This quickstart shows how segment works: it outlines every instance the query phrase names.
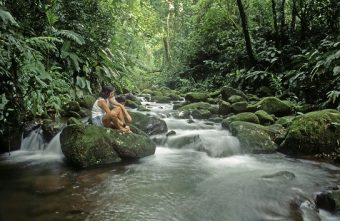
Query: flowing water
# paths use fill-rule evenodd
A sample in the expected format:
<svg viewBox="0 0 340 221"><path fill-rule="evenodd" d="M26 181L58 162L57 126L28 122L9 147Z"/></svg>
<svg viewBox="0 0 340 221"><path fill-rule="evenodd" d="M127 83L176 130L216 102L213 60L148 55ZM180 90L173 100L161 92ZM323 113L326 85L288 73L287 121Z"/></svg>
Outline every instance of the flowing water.
<svg viewBox="0 0 340 221"><path fill-rule="evenodd" d="M307 220L340 220L340 214L330 214L322 210L318 212L313 207L313 198L315 193L336 185L340 179L340 168L329 164L289 158L281 154L253 155L242 155L238 140L227 131L221 129L219 124L199 120L189 123L187 119L173 119L172 105L163 105L144 102L153 114L163 117L173 135L157 135L152 138L158 144L155 155L144 158L137 162L123 163L79 171L70 169L63 161L58 135L47 145L42 141L40 128L22 140L21 150L0 156L0 220L89 220L100 221L104 220L127 221L151 220L172 221L225 221L290 220L294 221Z"/></svg>

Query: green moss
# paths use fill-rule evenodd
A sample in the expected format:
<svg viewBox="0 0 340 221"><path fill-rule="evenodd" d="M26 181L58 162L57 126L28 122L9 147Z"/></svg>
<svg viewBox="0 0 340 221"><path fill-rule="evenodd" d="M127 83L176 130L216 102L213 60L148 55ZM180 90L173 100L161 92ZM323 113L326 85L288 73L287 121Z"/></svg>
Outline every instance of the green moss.
<svg viewBox="0 0 340 221"><path fill-rule="evenodd" d="M124 133L120 131L107 128L98 127L91 125L70 125L64 129L60 137L62 150L68 162L73 165L84 168L96 165L112 163L121 161L122 158L139 158L153 154L155 150L155 144L147 137L132 133Z"/></svg>
<svg viewBox="0 0 340 221"><path fill-rule="evenodd" d="M257 124L259 124L259 120L257 116L253 113L249 112L244 112L246 113L242 113L235 115L231 116L227 118L222 121L222 127L227 128L228 128L228 125L235 121L240 121L251 122Z"/></svg>
<svg viewBox="0 0 340 221"><path fill-rule="evenodd" d="M199 102L195 103L192 103L179 108L178 110L181 111L187 110L191 110L198 109L196 110L204 109L208 109L210 108L210 104L205 102Z"/></svg>
<svg viewBox="0 0 340 221"><path fill-rule="evenodd" d="M340 148L340 112L333 110L322 110L308 113L304 115L301 115L295 118L294 119L288 129L288 132L285 140L281 147L282 151L294 154L308 154L327 153L334 152L338 148Z"/></svg>
<svg viewBox="0 0 340 221"><path fill-rule="evenodd" d="M260 111L256 111L255 113L257 117L258 117L261 124L264 125L272 124L274 121L273 117L266 112L262 110L258 110Z"/></svg>
<svg viewBox="0 0 340 221"><path fill-rule="evenodd" d="M228 98L228 102L233 103L246 101L246 99L240 96L236 95L233 95Z"/></svg>
<svg viewBox="0 0 340 221"><path fill-rule="evenodd" d="M185 95L185 100L191 102L198 102L207 101L207 100L209 96L207 93L197 92L192 92Z"/></svg>
<svg viewBox="0 0 340 221"><path fill-rule="evenodd" d="M292 113L292 106L288 105L287 102L282 101L275 97L266 97L254 105L258 110L263 110L267 112L269 114L273 114L276 116L283 116L288 115Z"/></svg>
<svg viewBox="0 0 340 221"><path fill-rule="evenodd" d="M276 151L277 147L275 143L273 141L271 137L267 132L265 127L261 125L248 122L238 121L233 121L229 126L231 133L239 139L243 152L248 153L272 153Z"/></svg>

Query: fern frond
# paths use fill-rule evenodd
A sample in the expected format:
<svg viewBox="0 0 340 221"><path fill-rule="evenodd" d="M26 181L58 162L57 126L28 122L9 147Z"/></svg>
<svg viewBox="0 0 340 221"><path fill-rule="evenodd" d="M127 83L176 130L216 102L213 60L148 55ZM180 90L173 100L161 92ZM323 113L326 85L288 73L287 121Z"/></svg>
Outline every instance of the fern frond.
<svg viewBox="0 0 340 221"><path fill-rule="evenodd" d="M54 37L31 37L33 38L26 39L25 42L30 46L34 48L36 48L44 50L48 50L57 51L57 48L55 43L59 42L60 43L63 41L59 39Z"/></svg>
<svg viewBox="0 0 340 221"><path fill-rule="evenodd" d="M55 36L59 36L73 41L80 45L86 44L85 43L85 41L83 37L79 34L69 30L58 30L54 32L54 33Z"/></svg>
<svg viewBox="0 0 340 221"><path fill-rule="evenodd" d="M15 20L10 13L10 12L4 10L0 8L0 17L2 21L5 25L9 24L14 26L19 27L18 23Z"/></svg>

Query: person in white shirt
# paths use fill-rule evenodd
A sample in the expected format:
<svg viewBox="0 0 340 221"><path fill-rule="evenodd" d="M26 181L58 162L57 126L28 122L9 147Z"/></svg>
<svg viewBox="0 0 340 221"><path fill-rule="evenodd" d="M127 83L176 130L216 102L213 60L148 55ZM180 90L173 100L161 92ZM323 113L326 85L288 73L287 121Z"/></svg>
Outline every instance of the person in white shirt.
<svg viewBox="0 0 340 221"><path fill-rule="evenodd" d="M112 128L121 130L125 132L131 132L129 128L125 122L131 123L132 119L131 116L128 114L124 106L116 101L114 97L115 91L114 87L108 86L104 86L101 91L99 95L92 108L92 115L91 113L92 124L99 126ZM114 107L110 110L110 103Z"/></svg>

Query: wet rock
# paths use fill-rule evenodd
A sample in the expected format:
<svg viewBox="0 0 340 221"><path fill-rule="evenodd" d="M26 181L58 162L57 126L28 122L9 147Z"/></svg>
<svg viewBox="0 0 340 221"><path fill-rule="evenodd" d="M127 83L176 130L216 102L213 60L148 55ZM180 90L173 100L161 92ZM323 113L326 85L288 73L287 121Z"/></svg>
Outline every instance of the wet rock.
<svg viewBox="0 0 340 221"><path fill-rule="evenodd" d="M125 106L131 108L136 109L134 108L139 108L140 105L137 103L133 101L132 100L126 99L125 104Z"/></svg>
<svg viewBox="0 0 340 221"><path fill-rule="evenodd" d="M326 210L332 212L340 211L340 190L336 190L338 191L333 191L323 192L317 195L316 194L315 202L318 208Z"/></svg>
<svg viewBox="0 0 340 221"><path fill-rule="evenodd" d="M264 126L248 122L240 121L233 121L228 127L232 134L238 138L243 152L246 153L271 153L276 152L277 146L274 142Z"/></svg>
<svg viewBox="0 0 340 221"><path fill-rule="evenodd" d="M153 116L148 116L141 113L135 112L129 112L133 120L132 123L132 125L136 126L138 128L146 133L146 134L151 135L159 134L167 132L168 129L166 124L165 121L157 117Z"/></svg>
<svg viewBox="0 0 340 221"><path fill-rule="evenodd" d="M153 102L165 104L166 103L170 103L172 100L170 97L166 96L153 96L152 99Z"/></svg>
<svg viewBox="0 0 340 221"><path fill-rule="evenodd" d="M274 118L266 112L262 110L258 110L260 111L256 111L255 113L259 120L261 125L269 125L274 123Z"/></svg>
<svg viewBox="0 0 340 221"><path fill-rule="evenodd" d="M173 136L169 137L167 141L168 146L176 148L186 149L185 148L200 150L203 150L204 148L203 142L198 134L188 134L190 135L185 135Z"/></svg>
<svg viewBox="0 0 340 221"><path fill-rule="evenodd" d="M43 121L42 128L41 126L43 133L43 137L44 139L47 143L52 140L52 139L55 135L61 131L65 124L64 123L56 122L50 119L46 119Z"/></svg>
<svg viewBox="0 0 340 221"><path fill-rule="evenodd" d="M238 113L247 112L248 110L248 103L245 101L241 101L243 102L238 102L231 104L231 108L233 113Z"/></svg>
<svg viewBox="0 0 340 221"><path fill-rule="evenodd" d="M229 98L234 95L238 95L238 96L242 97L247 100L247 96L241 91L233 88L231 87L226 86L222 88L221 91L222 98L224 101L228 101Z"/></svg>
<svg viewBox="0 0 340 221"><path fill-rule="evenodd" d="M185 95L185 100L191 103L200 102L206 102L209 96L207 93L197 92L192 92Z"/></svg>
<svg viewBox="0 0 340 221"><path fill-rule="evenodd" d="M176 135L176 132L173 130L169 131L166 135L167 137L170 136Z"/></svg>
<svg viewBox="0 0 340 221"><path fill-rule="evenodd" d="M220 115L227 115L233 112L231 106L232 105L228 102L224 101L220 101L219 103L219 107L218 112Z"/></svg>
<svg viewBox="0 0 340 221"><path fill-rule="evenodd" d="M207 110L212 106L208 103L204 102L196 102L198 103L194 103L188 104L179 108L178 110L180 111L191 110Z"/></svg>
<svg viewBox="0 0 340 221"><path fill-rule="evenodd" d="M80 168L84 168L96 165L108 164L120 161L125 158L140 158L154 154L156 148L154 143L147 137L131 133L125 133L117 130L89 125L70 125L63 130L60 136L61 147L66 159L70 164Z"/></svg>
<svg viewBox="0 0 340 221"><path fill-rule="evenodd" d="M293 112L293 107L289 104L286 102L282 101L275 97L265 97L254 105L252 105L258 109L256 110L263 110L265 111L269 114L273 114L278 117L289 115Z"/></svg>
<svg viewBox="0 0 340 221"><path fill-rule="evenodd" d="M228 128L228 125L235 121L240 121L251 122L257 124L259 124L259 120L257 116L253 113L249 112L245 112L243 113L237 114L229 117L227 118L222 121L222 127L224 128Z"/></svg>
<svg viewBox="0 0 340 221"><path fill-rule="evenodd" d="M340 148L340 112L335 110L330 109L326 109L326 110L311 112L304 115L301 115L295 118L289 127L287 134L284 141L280 146L280 151L288 154L297 155L309 155L327 153L331 153L336 152L337 149Z"/></svg>
<svg viewBox="0 0 340 221"><path fill-rule="evenodd" d="M243 97L237 95L233 95L229 97L227 101L232 104L238 102L243 102L247 100Z"/></svg>
<svg viewBox="0 0 340 221"><path fill-rule="evenodd" d="M281 125L287 128L292 122L295 117L296 116L285 116L280 118L274 123L278 124L282 124Z"/></svg>

